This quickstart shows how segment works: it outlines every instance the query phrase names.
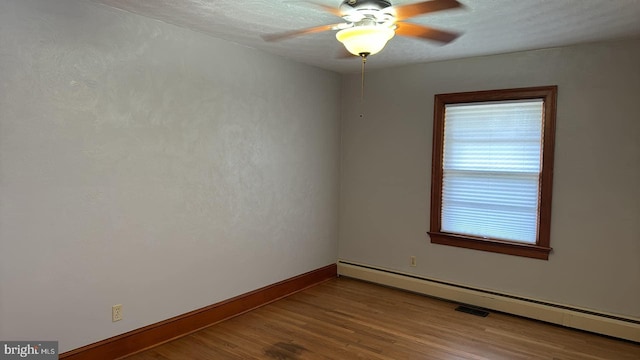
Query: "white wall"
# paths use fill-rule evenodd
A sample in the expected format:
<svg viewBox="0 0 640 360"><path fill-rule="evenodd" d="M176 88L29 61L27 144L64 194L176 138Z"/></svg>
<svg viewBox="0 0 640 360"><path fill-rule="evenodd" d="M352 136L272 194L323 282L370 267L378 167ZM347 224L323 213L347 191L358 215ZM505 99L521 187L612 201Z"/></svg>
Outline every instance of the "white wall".
<svg viewBox="0 0 640 360"><path fill-rule="evenodd" d="M80 0L11 0L0 2L0 340L60 340L61 352L73 349L262 287L334 262L337 257L340 76L180 28ZM112 304L124 304L124 321L111 323Z"/></svg>
<svg viewBox="0 0 640 360"><path fill-rule="evenodd" d="M358 262L466 285L633 317L640 317L640 40L631 40L440 62L367 73L364 118L358 116L361 110L357 98L360 82L358 74L343 79L343 106L339 257L344 260ZM554 249L548 261L537 260L432 244L426 234L429 228L430 178L432 136L433 96L440 93L536 86L559 85L551 234L551 244ZM409 256L417 256L417 268L409 267Z"/></svg>

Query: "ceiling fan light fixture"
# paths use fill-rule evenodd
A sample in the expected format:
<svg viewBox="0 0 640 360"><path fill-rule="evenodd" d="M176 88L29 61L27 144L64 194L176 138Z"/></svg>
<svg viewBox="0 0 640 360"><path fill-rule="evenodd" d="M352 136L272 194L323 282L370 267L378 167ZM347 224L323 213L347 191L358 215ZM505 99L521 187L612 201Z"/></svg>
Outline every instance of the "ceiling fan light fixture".
<svg viewBox="0 0 640 360"><path fill-rule="evenodd" d="M337 32L336 36L337 40L344 44L345 48L351 53L357 56L361 56L363 54L373 55L381 51L389 40L396 34L393 28L382 26L356 26L350 28L344 29Z"/></svg>

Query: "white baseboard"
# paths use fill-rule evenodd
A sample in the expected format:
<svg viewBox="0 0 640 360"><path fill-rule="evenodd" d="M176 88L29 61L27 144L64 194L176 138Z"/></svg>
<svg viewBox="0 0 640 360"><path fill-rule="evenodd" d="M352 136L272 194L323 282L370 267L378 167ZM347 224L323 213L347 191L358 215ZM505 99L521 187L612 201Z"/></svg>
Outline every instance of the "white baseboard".
<svg viewBox="0 0 640 360"><path fill-rule="evenodd" d="M338 261L338 275L358 279L452 301L530 318L573 328L615 337L640 343L640 323L638 319L628 318L557 304L507 295L447 283L368 265Z"/></svg>

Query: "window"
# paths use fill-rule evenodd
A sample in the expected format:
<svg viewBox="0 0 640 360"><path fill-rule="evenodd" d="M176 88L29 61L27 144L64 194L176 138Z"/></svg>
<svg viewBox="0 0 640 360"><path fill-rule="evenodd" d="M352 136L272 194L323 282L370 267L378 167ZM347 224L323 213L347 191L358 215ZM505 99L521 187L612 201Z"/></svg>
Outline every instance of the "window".
<svg viewBox="0 0 640 360"><path fill-rule="evenodd" d="M435 95L432 173L430 235L432 243L455 246L547 260L550 250L550 227L555 119L557 86Z"/></svg>

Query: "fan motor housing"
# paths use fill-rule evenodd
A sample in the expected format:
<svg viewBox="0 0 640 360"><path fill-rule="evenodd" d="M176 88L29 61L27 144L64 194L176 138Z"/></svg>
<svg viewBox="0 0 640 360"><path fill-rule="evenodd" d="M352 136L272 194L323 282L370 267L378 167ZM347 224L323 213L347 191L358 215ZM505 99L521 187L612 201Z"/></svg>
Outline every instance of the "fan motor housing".
<svg viewBox="0 0 640 360"><path fill-rule="evenodd" d="M378 24L386 26L393 23L394 17L390 1L386 0L344 0L340 7L340 11L343 15L343 19L349 23L357 24L357 26L372 25Z"/></svg>
<svg viewBox="0 0 640 360"><path fill-rule="evenodd" d="M340 8L341 11L349 11L363 9L380 10L391 6L390 1L384 0L344 0L341 5Z"/></svg>

